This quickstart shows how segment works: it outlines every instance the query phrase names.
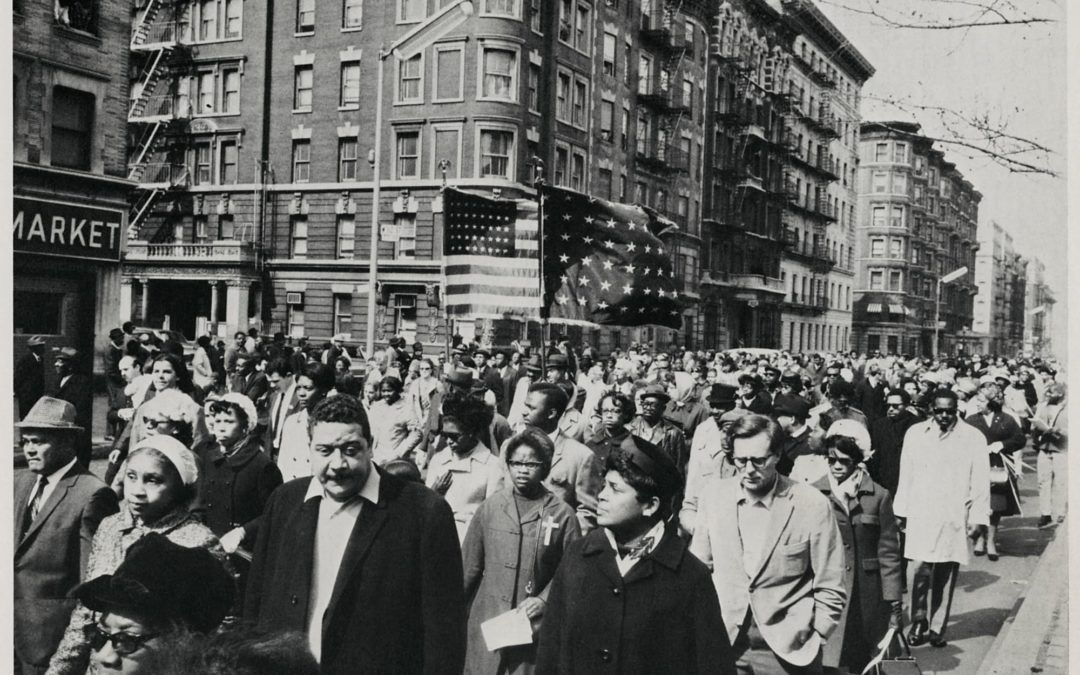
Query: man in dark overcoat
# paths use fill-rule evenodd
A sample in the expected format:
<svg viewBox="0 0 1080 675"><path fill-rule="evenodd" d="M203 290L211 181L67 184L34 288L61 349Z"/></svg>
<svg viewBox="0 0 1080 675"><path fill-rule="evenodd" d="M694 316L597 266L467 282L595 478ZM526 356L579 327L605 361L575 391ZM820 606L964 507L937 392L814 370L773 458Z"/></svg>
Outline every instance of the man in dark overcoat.
<svg viewBox="0 0 1080 675"><path fill-rule="evenodd" d="M646 674L663 673L708 673L735 674L734 663L723 622L719 602L707 568L689 552L673 525L666 522L671 513L671 502L681 483L679 471L664 451L641 439L630 436L606 458L604 486L599 496L597 520L599 527L568 547L550 589L539 640L537 674L599 673Z"/></svg>

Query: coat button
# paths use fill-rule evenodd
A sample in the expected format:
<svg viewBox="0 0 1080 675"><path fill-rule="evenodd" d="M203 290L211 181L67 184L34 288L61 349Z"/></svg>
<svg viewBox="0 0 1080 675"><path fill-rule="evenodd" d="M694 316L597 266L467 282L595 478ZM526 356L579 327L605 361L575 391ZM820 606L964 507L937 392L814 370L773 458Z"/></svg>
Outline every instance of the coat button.
<svg viewBox="0 0 1080 675"><path fill-rule="evenodd" d="M607 663L611 662L612 658L611 651L607 649L599 649L599 655L602 662Z"/></svg>
<svg viewBox="0 0 1080 675"><path fill-rule="evenodd" d="M613 595L617 596L620 595L621 591L618 587L613 587L612 590Z"/></svg>
<svg viewBox="0 0 1080 675"><path fill-rule="evenodd" d="M295 594L290 597L290 604L295 605L298 603L298 598Z"/></svg>

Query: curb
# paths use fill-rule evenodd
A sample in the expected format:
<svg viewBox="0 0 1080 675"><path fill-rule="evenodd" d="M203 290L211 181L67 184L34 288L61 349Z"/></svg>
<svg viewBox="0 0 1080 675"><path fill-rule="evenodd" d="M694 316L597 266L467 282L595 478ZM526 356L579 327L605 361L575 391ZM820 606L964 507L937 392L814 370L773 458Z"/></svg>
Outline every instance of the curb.
<svg viewBox="0 0 1080 675"><path fill-rule="evenodd" d="M1044 641L1050 629L1056 608L1063 598L1061 585L1053 582L1067 566L1067 521L1057 527L1052 541L1048 544L1031 576L1031 580L1046 580L1046 583L1032 584L1020 595L1018 611L1006 620L979 667L975 675L1015 675L1032 672L1032 667L1036 664ZM1067 576L1064 580L1067 587Z"/></svg>

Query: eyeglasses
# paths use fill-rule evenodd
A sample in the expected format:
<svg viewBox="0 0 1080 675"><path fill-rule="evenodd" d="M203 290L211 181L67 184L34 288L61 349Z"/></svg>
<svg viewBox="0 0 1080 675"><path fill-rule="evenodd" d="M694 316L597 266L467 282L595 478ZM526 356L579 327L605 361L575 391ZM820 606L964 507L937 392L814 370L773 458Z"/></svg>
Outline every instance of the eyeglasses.
<svg viewBox="0 0 1080 675"><path fill-rule="evenodd" d="M148 418L144 418L144 423L146 427L151 429L156 428L160 424L168 422L170 420Z"/></svg>
<svg viewBox="0 0 1080 675"><path fill-rule="evenodd" d="M748 463L751 463L755 469L764 469L772 458L772 455L761 457L733 457L732 462L737 469L744 469Z"/></svg>
<svg viewBox="0 0 1080 675"><path fill-rule="evenodd" d="M890 408L901 408L903 407L903 403L894 403L888 402L890 403L886 403L886 406Z"/></svg>
<svg viewBox="0 0 1080 675"><path fill-rule="evenodd" d="M452 432L442 431L440 435L447 440L451 442L456 442L465 434L458 432Z"/></svg>
<svg viewBox="0 0 1080 675"><path fill-rule="evenodd" d="M850 466L855 463L853 459L845 457L833 456L829 455L826 460L829 465L840 464L846 466Z"/></svg>
<svg viewBox="0 0 1080 675"><path fill-rule="evenodd" d="M87 628L87 638L91 648L95 651L101 650L107 642L111 643L114 650L118 655L123 656L131 655L144 647L146 643L159 636L155 634L145 634L137 635L121 631L113 633L105 632L99 625L94 625Z"/></svg>
<svg viewBox="0 0 1080 675"><path fill-rule="evenodd" d="M533 470L542 468L545 464L541 462L523 461L508 461L507 463L510 468L515 469L524 469Z"/></svg>
<svg viewBox="0 0 1080 675"><path fill-rule="evenodd" d="M955 408L935 408L931 411L936 415L950 415L950 416L958 414L958 410Z"/></svg>

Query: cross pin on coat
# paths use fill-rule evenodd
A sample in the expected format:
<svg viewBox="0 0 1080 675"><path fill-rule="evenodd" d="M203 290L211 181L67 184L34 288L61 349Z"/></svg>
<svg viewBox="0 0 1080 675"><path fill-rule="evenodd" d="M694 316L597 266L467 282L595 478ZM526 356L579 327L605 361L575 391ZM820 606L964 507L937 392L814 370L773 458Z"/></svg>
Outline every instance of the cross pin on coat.
<svg viewBox="0 0 1080 675"><path fill-rule="evenodd" d="M542 525L542 528L544 532L544 537L543 542L544 546L550 546L553 532L561 526L555 521L554 516L549 516Z"/></svg>

